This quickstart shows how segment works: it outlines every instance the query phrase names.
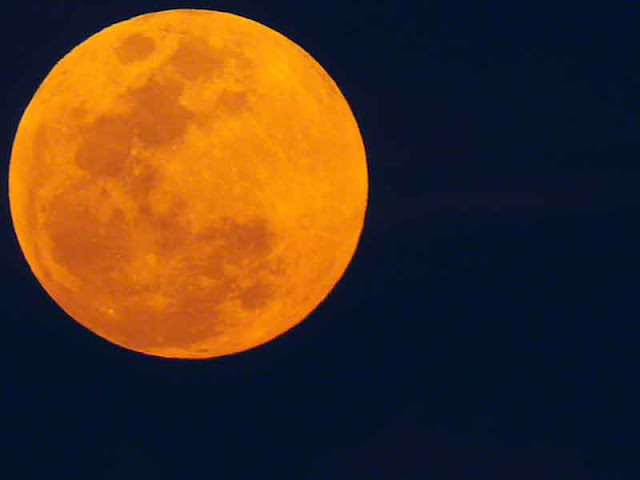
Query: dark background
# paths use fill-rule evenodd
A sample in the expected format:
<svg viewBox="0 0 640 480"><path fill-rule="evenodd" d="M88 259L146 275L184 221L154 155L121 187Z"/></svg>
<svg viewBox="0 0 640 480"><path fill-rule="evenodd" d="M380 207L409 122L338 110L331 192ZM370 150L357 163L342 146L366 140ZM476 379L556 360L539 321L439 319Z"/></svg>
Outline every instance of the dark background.
<svg viewBox="0 0 640 480"><path fill-rule="evenodd" d="M640 478L636 456L640 442L638 419L638 193L638 85L640 37L634 2L468 2L413 0L233 1L42 1L11 1L3 10L0 28L2 55L2 233L0 471L3 479L278 479L521 479L623 480ZM107 343L70 320L42 290L23 259L12 230L6 188L11 145L21 114L41 81L61 56L92 34L113 23L150 11L187 7L230 11L256 20L283 33L311 53L333 77L354 109L366 144L370 174L370 204L359 250L340 284L304 323L271 343L240 355L199 362L182 362L139 355Z"/></svg>

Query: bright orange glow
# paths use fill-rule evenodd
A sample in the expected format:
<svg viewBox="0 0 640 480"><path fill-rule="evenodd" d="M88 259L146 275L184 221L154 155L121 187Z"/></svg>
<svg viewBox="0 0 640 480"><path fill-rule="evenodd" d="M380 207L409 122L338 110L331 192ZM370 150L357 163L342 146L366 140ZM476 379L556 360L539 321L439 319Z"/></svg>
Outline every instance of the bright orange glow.
<svg viewBox="0 0 640 480"><path fill-rule="evenodd" d="M271 340L299 323L326 297L342 275L354 254L363 225L368 185L365 152L358 126L344 97L327 73L301 48L277 32L240 16L203 10L172 10L145 15L114 25L89 38L64 57L44 80L22 117L12 151L9 180L11 212L19 243L33 272L50 296L76 321L109 341L136 351L164 357L205 358L241 352Z"/></svg>

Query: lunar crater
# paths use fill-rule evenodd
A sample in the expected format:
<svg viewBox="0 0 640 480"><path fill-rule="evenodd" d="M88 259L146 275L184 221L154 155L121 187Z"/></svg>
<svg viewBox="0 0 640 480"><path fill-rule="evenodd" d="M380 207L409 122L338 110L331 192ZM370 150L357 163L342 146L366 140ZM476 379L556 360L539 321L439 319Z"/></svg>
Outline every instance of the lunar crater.
<svg viewBox="0 0 640 480"><path fill-rule="evenodd" d="M154 52L156 48L154 39L141 33L134 33L123 40L115 49L116 56L121 63L128 64L141 61L149 57Z"/></svg>

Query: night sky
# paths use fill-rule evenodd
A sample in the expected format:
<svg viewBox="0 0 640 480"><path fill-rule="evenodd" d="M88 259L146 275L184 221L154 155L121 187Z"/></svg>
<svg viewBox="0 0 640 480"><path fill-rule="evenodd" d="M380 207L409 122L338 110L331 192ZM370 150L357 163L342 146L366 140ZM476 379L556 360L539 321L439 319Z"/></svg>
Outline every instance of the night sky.
<svg viewBox="0 0 640 480"><path fill-rule="evenodd" d="M8 1L0 19L1 48L2 229L0 469L2 479L188 480L235 479L299 480L508 479L636 480L640 473L635 457L640 442L638 384L639 163L638 106L640 36L632 2L469 2L414 0L202 1L198 2L78 0L60 2ZM73 47L104 27L142 13L169 8L206 8L239 14L278 30L307 50L335 78L358 120L368 154L370 201L359 249L339 285L305 322L267 345L239 355L204 361L179 361L140 355L108 343L74 322L50 299L30 272L13 233L7 195L7 176L12 140L25 106L52 66Z"/></svg>

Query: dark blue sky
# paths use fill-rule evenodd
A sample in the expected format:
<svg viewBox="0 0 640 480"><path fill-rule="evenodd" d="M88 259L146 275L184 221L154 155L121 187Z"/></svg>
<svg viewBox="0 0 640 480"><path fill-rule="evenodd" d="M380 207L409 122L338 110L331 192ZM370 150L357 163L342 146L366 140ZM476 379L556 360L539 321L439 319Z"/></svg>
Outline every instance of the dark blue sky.
<svg viewBox="0 0 640 480"><path fill-rule="evenodd" d="M126 479L440 479L526 479L623 480L640 478L635 456L640 440L638 425L638 247L639 111L637 101L640 39L630 2L435 2L419 0L154 2L68 1L62 2L10 1L2 14L2 117L2 302L3 346L1 424L3 478ZM24 262L11 227L6 187L11 144L20 116L40 82L59 58L90 35L111 24L148 11L189 7L227 11L249 17L281 32L310 52L337 81L359 122L369 156L370 206L359 250L340 285L303 324L266 346L235 357L187 363L141 356L115 347L76 325L46 296Z"/></svg>

